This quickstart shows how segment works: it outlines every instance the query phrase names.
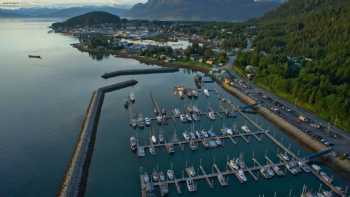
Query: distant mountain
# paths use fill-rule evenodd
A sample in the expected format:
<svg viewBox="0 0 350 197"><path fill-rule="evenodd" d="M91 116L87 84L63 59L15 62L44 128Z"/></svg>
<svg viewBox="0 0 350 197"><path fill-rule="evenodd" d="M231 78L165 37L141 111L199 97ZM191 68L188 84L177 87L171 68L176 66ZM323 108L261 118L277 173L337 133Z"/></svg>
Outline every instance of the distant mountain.
<svg viewBox="0 0 350 197"><path fill-rule="evenodd" d="M126 9L119 8L110 6L83 6L81 7L59 8L23 8L11 10L5 9L0 9L0 17L38 17L36 18L58 17L67 18L76 16L95 11L102 11L112 13L110 14L120 15L126 12Z"/></svg>
<svg viewBox="0 0 350 197"><path fill-rule="evenodd" d="M84 26L91 26L103 24L108 23L117 24L121 22L121 21L120 17L106 12L96 11L98 12L92 12L88 13L78 16L76 16L65 21L52 24L53 29L69 27Z"/></svg>
<svg viewBox="0 0 350 197"><path fill-rule="evenodd" d="M241 21L256 17L262 16L266 12L280 5L280 1L276 2L276 0L148 0L148 2L137 4L124 14L126 16L132 18L166 20L187 20L210 21Z"/></svg>

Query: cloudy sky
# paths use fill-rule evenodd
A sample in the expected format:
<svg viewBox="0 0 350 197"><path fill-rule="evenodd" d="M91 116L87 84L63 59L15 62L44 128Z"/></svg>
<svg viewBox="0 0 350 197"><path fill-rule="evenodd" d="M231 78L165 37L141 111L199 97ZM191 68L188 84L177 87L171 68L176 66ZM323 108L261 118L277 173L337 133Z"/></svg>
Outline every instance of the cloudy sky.
<svg viewBox="0 0 350 197"><path fill-rule="evenodd" d="M63 6L82 5L130 5L141 2L145 2L147 0L0 0L0 7L23 7L50 6Z"/></svg>

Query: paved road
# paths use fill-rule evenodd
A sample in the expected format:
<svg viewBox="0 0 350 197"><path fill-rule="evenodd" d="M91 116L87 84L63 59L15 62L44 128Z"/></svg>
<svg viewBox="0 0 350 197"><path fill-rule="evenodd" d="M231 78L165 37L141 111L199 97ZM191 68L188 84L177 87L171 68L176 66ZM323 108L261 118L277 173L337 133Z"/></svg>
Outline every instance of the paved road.
<svg viewBox="0 0 350 197"><path fill-rule="evenodd" d="M261 105L269 109L281 117L285 119L295 126L317 139L323 143L329 146L333 146L334 150L339 154L346 153L350 154L350 133L340 129L329 123L321 118L282 99L256 86L248 80L241 78L232 70L235 56L229 56L229 62L224 66L227 70L233 82L235 80L234 86L241 90L254 99ZM298 117L301 115L307 118L307 122L300 121ZM316 127L320 126L320 128Z"/></svg>

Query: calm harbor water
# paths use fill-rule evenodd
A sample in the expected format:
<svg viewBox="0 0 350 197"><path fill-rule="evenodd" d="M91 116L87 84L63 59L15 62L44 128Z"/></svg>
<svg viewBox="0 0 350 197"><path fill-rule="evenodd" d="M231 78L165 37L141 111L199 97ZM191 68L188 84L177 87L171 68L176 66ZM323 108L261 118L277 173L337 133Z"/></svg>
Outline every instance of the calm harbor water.
<svg viewBox="0 0 350 197"><path fill-rule="evenodd" d="M250 145L239 139L237 146L226 140L224 148L205 150L201 148L193 153L187 146L184 151L177 149L174 155L170 156L163 150L158 150L156 156L151 156L147 151L147 157L140 159L129 150L129 137L136 134L142 139L142 143L148 143L149 129L135 130L128 126L128 115L123 106L125 99L131 90L136 95L135 112L151 115L153 110L150 94L151 91L161 105L169 109L175 107L182 108L192 101L180 100L173 95L174 84L182 84L188 87L193 87L193 74L186 69L176 73L126 77L120 77L108 80L99 77L103 73L120 69L150 67L134 60L109 57L98 62L85 53L81 53L70 46L77 39L64 35L47 33L51 20L0 20L0 89L1 93L0 102L0 196L30 196L41 197L54 196L58 189L78 135L82 118L93 90L101 86L132 78L140 82L134 87L108 94L105 100L98 130L95 151L91 165L86 196L140 196L139 170L142 165L144 171L151 172L155 167L165 171L172 163L178 176L182 176L181 170L188 164L198 166L201 159L207 171L211 171L210 165L214 160L223 170L227 156L236 157L243 152L248 165L252 165L250 158L254 155L263 164L265 153L277 161L275 157L276 147L265 137L261 143L252 139ZM222 188L215 182L215 189L209 189L205 182L198 182L198 192L189 196L255 196L261 194L272 196L275 191L280 196L287 196L291 189L296 194L305 183L316 191L320 184L313 176L306 174L294 176L276 177L268 181L262 179L255 183L248 175L249 183L241 185L233 176L229 177L230 187ZM291 144L293 151L306 154L297 144L272 125L258 115L250 115L266 128L268 128L287 144ZM195 128L218 128L225 126L248 124L242 117L211 122L204 119ZM201 96L194 103L205 111L209 105L219 110L217 99L213 96L207 98ZM222 94L236 103L242 105L237 99L226 94L215 84L208 84L208 89L216 89ZM161 128L169 140L174 132L171 124ZM191 128L188 124L177 123L176 127L180 138L182 130ZM28 59L28 54L41 55L43 59ZM177 196L175 188L171 186L170 196ZM189 195L183 185L184 197ZM342 183L341 179L336 176L336 182ZM155 125L155 131L161 129Z"/></svg>

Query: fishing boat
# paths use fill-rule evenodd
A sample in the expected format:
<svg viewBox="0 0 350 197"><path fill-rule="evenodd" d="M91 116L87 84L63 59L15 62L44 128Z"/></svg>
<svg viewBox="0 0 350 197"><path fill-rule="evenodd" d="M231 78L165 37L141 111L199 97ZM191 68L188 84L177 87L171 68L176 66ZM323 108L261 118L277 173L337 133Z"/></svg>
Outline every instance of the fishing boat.
<svg viewBox="0 0 350 197"><path fill-rule="evenodd" d="M158 124L161 124L163 120L163 117L161 115L157 115L156 118Z"/></svg>
<svg viewBox="0 0 350 197"><path fill-rule="evenodd" d="M247 182L247 178L243 170L241 169L239 169L237 173L237 174L239 178L242 182Z"/></svg>
<svg viewBox="0 0 350 197"><path fill-rule="evenodd" d="M218 146L223 146L223 142L222 141L218 136L215 141Z"/></svg>
<svg viewBox="0 0 350 197"><path fill-rule="evenodd" d="M215 132L211 129L209 130L208 131L208 135L211 137L216 137L216 136Z"/></svg>
<svg viewBox="0 0 350 197"><path fill-rule="evenodd" d="M194 89L192 89L192 96L195 98L199 97L198 96L198 92Z"/></svg>
<svg viewBox="0 0 350 197"><path fill-rule="evenodd" d="M199 121L200 120L198 115L195 113L192 114L192 119L195 121Z"/></svg>
<svg viewBox="0 0 350 197"><path fill-rule="evenodd" d="M279 176L283 176L284 174L284 173L277 165L273 165L272 168L272 169L275 173L276 174Z"/></svg>
<svg viewBox="0 0 350 197"><path fill-rule="evenodd" d="M147 192L151 192L153 189L153 185L151 183L149 175L146 173L143 175L143 180L145 185L145 189Z"/></svg>
<svg viewBox="0 0 350 197"><path fill-rule="evenodd" d="M174 174L174 170L170 169L168 170L167 171L167 176L169 180L173 180L175 176Z"/></svg>
<svg viewBox="0 0 350 197"><path fill-rule="evenodd" d="M267 175L268 173L269 177L271 177L275 176L275 174L272 168L268 167L266 167Z"/></svg>
<svg viewBox="0 0 350 197"><path fill-rule="evenodd" d="M166 116L167 113L165 108L162 108L161 110L161 114L164 116Z"/></svg>
<svg viewBox="0 0 350 197"><path fill-rule="evenodd" d="M188 167L185 169L185 170L189 177L193 177L196 176L196 172L194 167L192 166Z"/></svg>
<svg viewBox="0 0 350 197"><path fill-rule="evenodd" d="M243 125L242 127L241 125L241 129L245 132L248 133L252 132L251 131L247 125Z"/></svg>
<svg viewBox="0 0 350 197"><path fill-rule="evenodd" d="M298 161L298 164L299 166L304 172L309 173L311 172L311 168L304 162L302 161Z"/></svg>
<svg viewBox="0 0 350 197"><path fill-rule="evenodd" d="M331 183L333 182L333 179L326 174L325 172L321 171L320 174L321 176L326 182Z"/></svg>
<svg viewBox="0 0 350 197"><path fill-rule="evenodd" d="M195 140L196 138L196 136L194 132L190 132L190 136L191 140Z"/></svg>
<svg viewBox="0 0 350 197"><path fill-rule="evenodd" d="M192 118L190 114L186 114L185 116L188 122L192 122L193 119Z"/></svg>
<svg viewBox="0 0 350 197"><path fill-rule="evenodd" d="M187 120L185 115L184 114L180 114L180 118L181 122L186 122Z"/></svg>
<svg viewBox="0 0 350 197"><path fill-rule="evenodd" d="M179 109L175 108L174 107L173 113L175 117L179 117L181 113Z"/></svg>
<svg viewBox="0 0 350 197"><path fill-rule="evenodd" d="M315 164L313 164L311 165L312 169L314 169L318 174L320 172L321 168L321 167Z"/></svg>
<svg viewBox="0 0 350 197"><path fill-rule="evenodd" d="M200 131L198 130L196 130L195 133L197 138L200 139L202 138L202 135Z"/></svg>
<svg viewBox="0 0 350 197"><path fill-rule="evenodd" d="M290 159L287 153L280 153L279 155L281 159L287 162L291 160Z"/></svg>
<svg viewBox="0 0 350 197"><path fill-rule="evenodd" d="M153 182L158 182L159 180L159 173L155 170L153 170L152 177Z"/></svg>
<svg viewBox="0 0 350 197"><path fill-rule="evenodd" d="M269 179L272 178L271 174L269 174L268 169L266 166L264 166L259 169L261 170L259 170L262 175L265 179Z"/></svg>
<svg viewBox="0 0 350 197"><path fill-rule="evenodd" d="M149 151L151 155L155 155L156 153L155 147L154 146L150 146L149 149Z"/></svg>
<svg viewBox="0 0 350 197"><path fill-rule="evenodd" d="M225 126L222 130L223 135L233 135L233 133L232 129L226 127Z"/></svg>
<svg viewBox="0 0 350 197"><path fill-rule="evenodd" d="M203 89L203 92L205 96L209 97L210 96L209 91L208 89Z"/></svg>
<svg viewBox="0 0 350 197"><path fill-rule="evenodd" d="M206 130L205 132L204 128L202 131L201 129L201 133L204 138L208 138L209 136L207 132Z"/></svg>
<svg viewBox="0 0 350 197"><path fill-rule="evenodd" d="M151 137L151 141L154 145L155 144L157 143L157 139L155 135L152 135Z"/></svg>
<svg viewBox="0 0 350 197"><path fill-rule="evenodd" d="M149 127L151 124L151 119L149 117L145 117L144 121L146 126Z"/></svg>
<svg viewBox="0 0 350 197"><path fill-rule="evenodd" d="M137 149L137 153L138 157L144 157L145 155L145 151L144 147L138 147Z"/></svg>
<svg viewBox="0 0 350 197"><path fill-rule="evenodd" d="M193 180L194 179L189 178L187 179L186 180L186 184L189 192L195 192L197 189L197 187Z"/></svg>
<svg viewBox="0 0 350 197"><path fill-rule="evenodd" d="M136 128L137 127L137 123L136 119L132 118L131 120L130 118L130 123L129 123L131 127Z"/></svg>
<svg viewBox="0 0 350 197"><path fill-rule="evenodd" d="M132 151L136 151L137 147L137 141L136 137L132 136L132 138L131 136L129 140L130 142L130 147Z"/></svg>
<svg viewBox="0 0 350 197"><path fill-rule="evenodd" d="M183 136L186 141L190 140L190 136L189 136L188 132L184 131L186 132L183 132Z"/></svg>
<svg viewBox="0 0 350 197"><path fill-rule="evenodd" d="M158 136L159 140L159 143L163 144L165 142L165 138L163 133L161 131Z"/></svg>
<svg viewBox="0 0 350 197"><path fill-rule="evenodd" d="M129 97L128 97L130 102L133 103L134 103L136 99L135 100L135 95L132 91L130 94L129 92Z"/></svg>
<svg viewBox="0 0 350 197"><path fill-rule="evenodd" d="M215 120L216 119L215 112L211 110L209 110L208 114L208 118L211 120Z"/></svg>

